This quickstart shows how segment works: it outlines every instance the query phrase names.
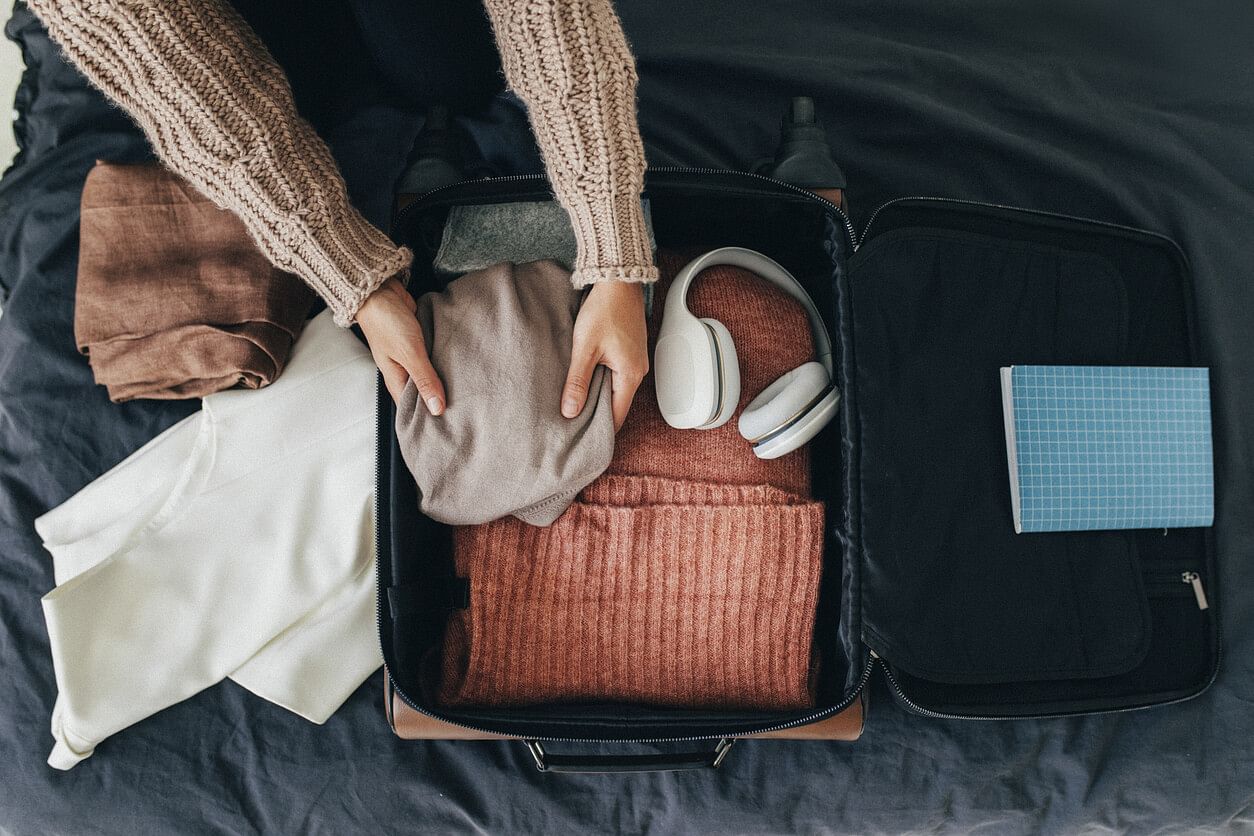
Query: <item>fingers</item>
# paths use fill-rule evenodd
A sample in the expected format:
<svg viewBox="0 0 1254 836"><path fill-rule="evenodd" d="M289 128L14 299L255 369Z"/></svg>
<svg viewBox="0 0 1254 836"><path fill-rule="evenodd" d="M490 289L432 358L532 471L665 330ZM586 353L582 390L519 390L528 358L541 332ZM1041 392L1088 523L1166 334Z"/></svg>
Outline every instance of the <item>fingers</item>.
<svg viewBox="0 0 1254 836"><path fill-rule="evenodd" d="M383 377L385 385L394 402L398 404L408 379L408 374L402 366L386 358L381 359L375 356L376 363Z"/></svg>
<svg viewBox="0 0 1254 836"><path fill-rule="evenodd" d="M581 346L576 345L572 355L571 363L563 390L561 404L561 414L567 418L574 418L581 413L585 405L593 373L597 364L598 357Z"/></svg>
<svg viewBox="0 0 1254 836"><path fill-rule="evenodd" d="M394 401L399 403L408 382L412 381L428 411L437 416L443 413L447 400L442 382L429 360L421 326L415 317L416 303L400 282L393 279L388 281L369 297L358 312L357 321L366 337L373 357L384 378L385 385Z"/></svg>
<svg viewBox="0 0 1254 836"><path fill-rule="evenodd" d="M612 389L612 413L616 432L622 427L628 414L634 398L644 376L644 372L636 370L612 371L611 383Z"/></svg>
<svg viewBox="0 0 1254 836"><path fill-rule="evenodd" d="M398 280L389 284L389 288L398 298L409 313L410 318L406 320L401 348L394 359L403 369L414 384L429 412L436 417L442 414L446 404L446 396L442 382L429 359L421 327L413 317L417 309L416 301Z"/></svg>
<svg viewBox="0 0 1254 836"><path fill-rule="evenodd" d="M567 418L574 418L582 412L587 400L592 377L598 364L606 365L611 376L609 382L611 389L611 407L615 431L621 428L629 412L635 395L648 369L647 359L642 363L625 361L619 362L584 351L579 353L573 358L562 396L562 415Z"/></svg>
<svg viewBox="0 0 1254 836"><path fill-rule="evenodd" d="M444 412L446 399L443 384L429 359L420 333L415 345L411 339L407 350L403 351L399 360L409 378L415 385L422 400L431 414L437 417Z"/></svg>
<svg viewBox="0 0 1254 836"><path fill-rule="evenodd" d="M375 356L376 363L383 377L385 385L394 402L399 404L407 383L413 380L420 396L431 414L436 416L441 415L445 407L445 397L442 383L423 351L422 357L407 360L408 367L390 358Z"/></svg>
<svg viewBox="0 0 1254 836"><path fill-rule="evenodd" d="M611 403L613 420L616 432L624 424L636 392L648 369L647 332L643 309L643 294L639 286L616 283L595 284L585 298L576 318L572 359L562 397L562 414L569 419L579 415L585 407L596 364L604 365L610 371Z"/></svg>

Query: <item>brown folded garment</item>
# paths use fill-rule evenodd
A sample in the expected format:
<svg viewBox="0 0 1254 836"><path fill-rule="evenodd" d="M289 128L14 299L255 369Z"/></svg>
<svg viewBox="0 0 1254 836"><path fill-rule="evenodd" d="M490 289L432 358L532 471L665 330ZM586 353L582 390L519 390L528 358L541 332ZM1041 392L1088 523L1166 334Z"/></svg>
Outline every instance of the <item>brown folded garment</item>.
<svg viewBox="0 0 1254 836"><path fill-rule="evenodd" d="M470 607L453 613L446 629L439 701L446 706L494 706L566 701L615 701L703 708L801 709L813 705L811 651L823 545L823 506L768 486L712 485L654 477L602 476L551 527L540 529L512 518L454 530L456 573L471 580Z"/></svg>
<svg viewBox="0 0 1254 836"><path fill-rule="evenodd" d="M88 176L83 193L75 325L76 344L89 358L97 382L105 386L115 403L136 398L174 399L198 397L235 386L259 388L271 383L281 372L313 302L313 293L299 278L274 268L256 247L240 221L158 164L119 164L99 162Z"/></svg>

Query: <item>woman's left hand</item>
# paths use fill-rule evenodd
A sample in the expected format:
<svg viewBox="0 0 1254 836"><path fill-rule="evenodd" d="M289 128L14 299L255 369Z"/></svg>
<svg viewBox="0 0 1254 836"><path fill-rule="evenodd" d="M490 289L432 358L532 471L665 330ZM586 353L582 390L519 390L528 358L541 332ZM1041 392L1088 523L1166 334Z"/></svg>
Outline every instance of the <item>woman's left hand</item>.
<svg viewBox="0 0 1254 836"><path fill-rule="evenodd" d="M580 414L585 404L596 365L606 366L611 376L613 418L616 432L624 423L636 391L649 368L643 286L633 282L602 282L593 285L579 310L574 328L572 358L562 396L561 411L565 417L572 418Z"/></svg>

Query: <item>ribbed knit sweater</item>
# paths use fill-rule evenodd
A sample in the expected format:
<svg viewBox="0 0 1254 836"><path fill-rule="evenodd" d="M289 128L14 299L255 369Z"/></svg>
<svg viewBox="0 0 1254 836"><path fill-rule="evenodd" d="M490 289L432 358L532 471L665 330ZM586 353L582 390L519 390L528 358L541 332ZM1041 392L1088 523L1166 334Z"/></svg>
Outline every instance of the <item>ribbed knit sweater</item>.
<svg viewBox="0 0 1254 836"><path fill-rule="evenodd" d="M261 42L226 0L28 0L53 37L83 73L137 122L163 162L220 206L237 214L270 262L304 279L326 302L340 325L349 325L361 304L385 279L406 272L413 255L366 221L349 203L346 186L325 143L297 113L286 76ZM508 82L528 106L531 122L558 201L570 213L579 248L572 281L578 286L605 280L651 281L656 278L639 198L643 182L644 152L635 117L636 76L633 59L610 0L486 0Z"/></svg>
<svg viewBox="0 0 1254 836"><path fill-rule="evenodd" d="M813 705L812 647L823 550L824 505L763 485L712 484L650 476L605 476L593 483L554 525L542 529L511 518L453 529L456 573L470 581L470 608L454 611L447 625L438 698L442 705L512 705L591 700L719 709L795 710Z"/></svg>

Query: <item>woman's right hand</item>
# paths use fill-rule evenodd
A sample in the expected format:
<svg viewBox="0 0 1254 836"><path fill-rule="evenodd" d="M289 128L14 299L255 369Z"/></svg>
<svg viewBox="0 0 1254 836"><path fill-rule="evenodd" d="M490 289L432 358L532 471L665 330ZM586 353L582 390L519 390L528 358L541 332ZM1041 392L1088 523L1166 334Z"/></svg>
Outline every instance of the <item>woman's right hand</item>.
<svg viewBox="0 0 1254 836"><path fill-rule="evenodd" d="M364 333L375 362L394 401L399 402L407 381L412 380L431 414L437 416L444 411L446 400L443 384L429 360L421 327L416 318L416 303L397 278L390 278L368 297L358 310L355 320Z"/></svg>

